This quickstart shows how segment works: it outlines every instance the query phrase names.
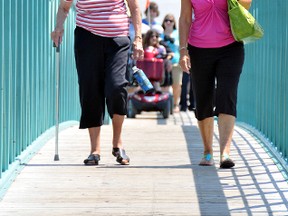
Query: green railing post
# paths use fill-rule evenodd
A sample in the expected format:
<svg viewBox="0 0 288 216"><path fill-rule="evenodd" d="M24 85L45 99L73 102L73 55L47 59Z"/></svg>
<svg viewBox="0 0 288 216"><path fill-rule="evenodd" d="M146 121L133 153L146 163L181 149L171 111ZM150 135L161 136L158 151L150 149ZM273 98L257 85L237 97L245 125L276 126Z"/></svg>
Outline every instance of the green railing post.
<svg viewBox="0 0 288 216"><path fill-rule="evenodd" d="M2 173L4 170L4 164L3 166L4 160L4 138L3 140L4 134L4 129L3 131L4 125L4 118L3 120L4 112L4 74L3 72L5 68L3 63L4 61L4 50L3 46L4 42L4 38L2 33L4 30L4 1L1 1L0 4L0 49L0 63L1 71L2 71L0 75L0 129L1 127L0 134L0 179L2 175Z"/></svg>

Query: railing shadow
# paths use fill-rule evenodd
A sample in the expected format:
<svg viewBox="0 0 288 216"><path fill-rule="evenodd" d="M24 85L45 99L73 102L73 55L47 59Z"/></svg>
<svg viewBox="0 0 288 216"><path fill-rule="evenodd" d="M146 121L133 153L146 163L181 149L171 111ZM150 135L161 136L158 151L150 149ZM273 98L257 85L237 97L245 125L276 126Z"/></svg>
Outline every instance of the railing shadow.
<svg viewBox="0 0 288 216"><path fill-rule="evenodd" d="M191 167L196 189L198 201L199 208L202 215L211 215L211 214L215 208L215 214L220 211L216 209L221 208L221 216L229 216L230 214L228 205L227 200L223 191L223 185L222 185L217 172L217 168L215 166L207 167L198 166L199 161L203 154L202 142L199 138L201 136L193 137L192 134L198 133L198 129L196 126L192 126L184 125L182 128L186 140L188 153L189 153L189 157L192 165L197 165Z"/></svg>
<svg viewBox="0 0 288 216"><path fill-rule="evenodd" d="M258 142L259 140L248 138L243 134L243 132L236 128L234 134L238 137L237 141L233 140L233 147L236 149L238 156L242 162L241 166L231 170L231 174L230 179L234 178L235 184L227 186L222 185L224 190L233 190L238 191L238 195L231 195L227 196L227 200L239 199L242 200L243 205L238 208L231 208L230 212L246 212L247 215L251 215L256 213L260 214L275 215L287 215L288 210L287 193L288 190L287 183L281 174L279 170L275 169L275 165L267 152L265 152ZM279 185L287 186L285 191ZM220 178L220 182L225 181L225 177ZM244 173L240 175L239 173ZM270 160L270 162L266 160Z"/></svg>
<svg viewBox="0 0 288 216"><path fill-rule="evenodd" d="M232 149L232 154L237 155L237 163L235 168L226 170L219 169L217 164L212 167L193 166L199 162L203 151L202 142L199 138L191 137L199 128L183 124L182 128L186 138L187 148L192 166L192 171L195 183L201 215L207 215L211 214L211 209L218 209L221 205L221 215L241 214L246 215L253 215L257 214L264 215L287 215L288 209L288 203L287 199L288 193L287 183L280 174L279 170L273 171L272 166L275 166L273 162L267 162L270 158L267 152L263 155L263 149L258 142L260 140L245 137L242 131L235 129L233 141L233 146L236 150ZM286 186L284 191L279 185ZM214 138L219 141L216 133ZM235 206L235 201L239 202Z"/></svg>

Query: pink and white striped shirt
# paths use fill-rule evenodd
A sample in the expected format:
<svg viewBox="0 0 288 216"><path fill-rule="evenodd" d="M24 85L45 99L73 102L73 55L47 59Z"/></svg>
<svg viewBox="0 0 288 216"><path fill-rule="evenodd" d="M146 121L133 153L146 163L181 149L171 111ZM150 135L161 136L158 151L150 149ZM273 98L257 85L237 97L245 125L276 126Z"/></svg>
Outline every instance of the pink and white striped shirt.
<svg viewBox="0 0 288 216"><path fill-rule="evenodd" d="M126 6L124 0L77 0L76 7L77 14L76 17L76 25L85 29L89 31L94 34L106 37L128 36L129 32L129 25ZM64 0L68 2L72 2L74 0Z"/></svg>

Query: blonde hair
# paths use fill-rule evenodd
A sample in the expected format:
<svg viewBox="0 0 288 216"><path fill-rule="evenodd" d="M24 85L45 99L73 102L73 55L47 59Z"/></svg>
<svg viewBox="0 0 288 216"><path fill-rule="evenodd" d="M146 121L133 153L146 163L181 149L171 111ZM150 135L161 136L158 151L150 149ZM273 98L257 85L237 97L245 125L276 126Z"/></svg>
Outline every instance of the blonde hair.
<svg viewBox="0 0 288 216"><path fill-rule="evenodd" d="M172 14L170 13L166 15L163 20L162 25L162 26L165 31L165 27L164 23L165 25L165 20L166 20L171 17L174 23L173 25L173 29L176 30L177 29L176 24L175 16Z"/></svg>

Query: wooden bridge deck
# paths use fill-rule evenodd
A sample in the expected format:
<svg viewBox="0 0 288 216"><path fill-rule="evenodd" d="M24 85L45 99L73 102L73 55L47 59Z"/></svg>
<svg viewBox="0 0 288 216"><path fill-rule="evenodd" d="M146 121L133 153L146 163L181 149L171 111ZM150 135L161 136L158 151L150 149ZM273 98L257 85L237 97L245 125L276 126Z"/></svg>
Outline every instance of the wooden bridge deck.
<svg viewBox="0 0 288 216"><path fill-rule="evenodd" d="M242 127L237 126L234 133L231 158L235 159L236 165L234 169L224 170L219 168L219 161L218 134L215 129L214 149L215 166L209 167L203 167L197 166L202 154L202 146L196 120L192 112L183 112L175 114L165 121L159 114L153 112L137 115L137 119L125 119L123 136L126 150L131 159L131 166L123 166L117 165L114 158L111 154L111 125L104 125L102 131L102 145L101 162L99 166L84 166L82 162L89 152L89 140L87 130L79 130L77 126L72 126L62 131L59 135L59 149L60 161L54 161L54 138L48 141L41 149L23 168L0 202L0 216L16 215L31 216L69 216L87 215L108 216L187 216L202 215L206 216L251 215L288 215L288 191L287 180L267 153L258 139Z"/></svg>

